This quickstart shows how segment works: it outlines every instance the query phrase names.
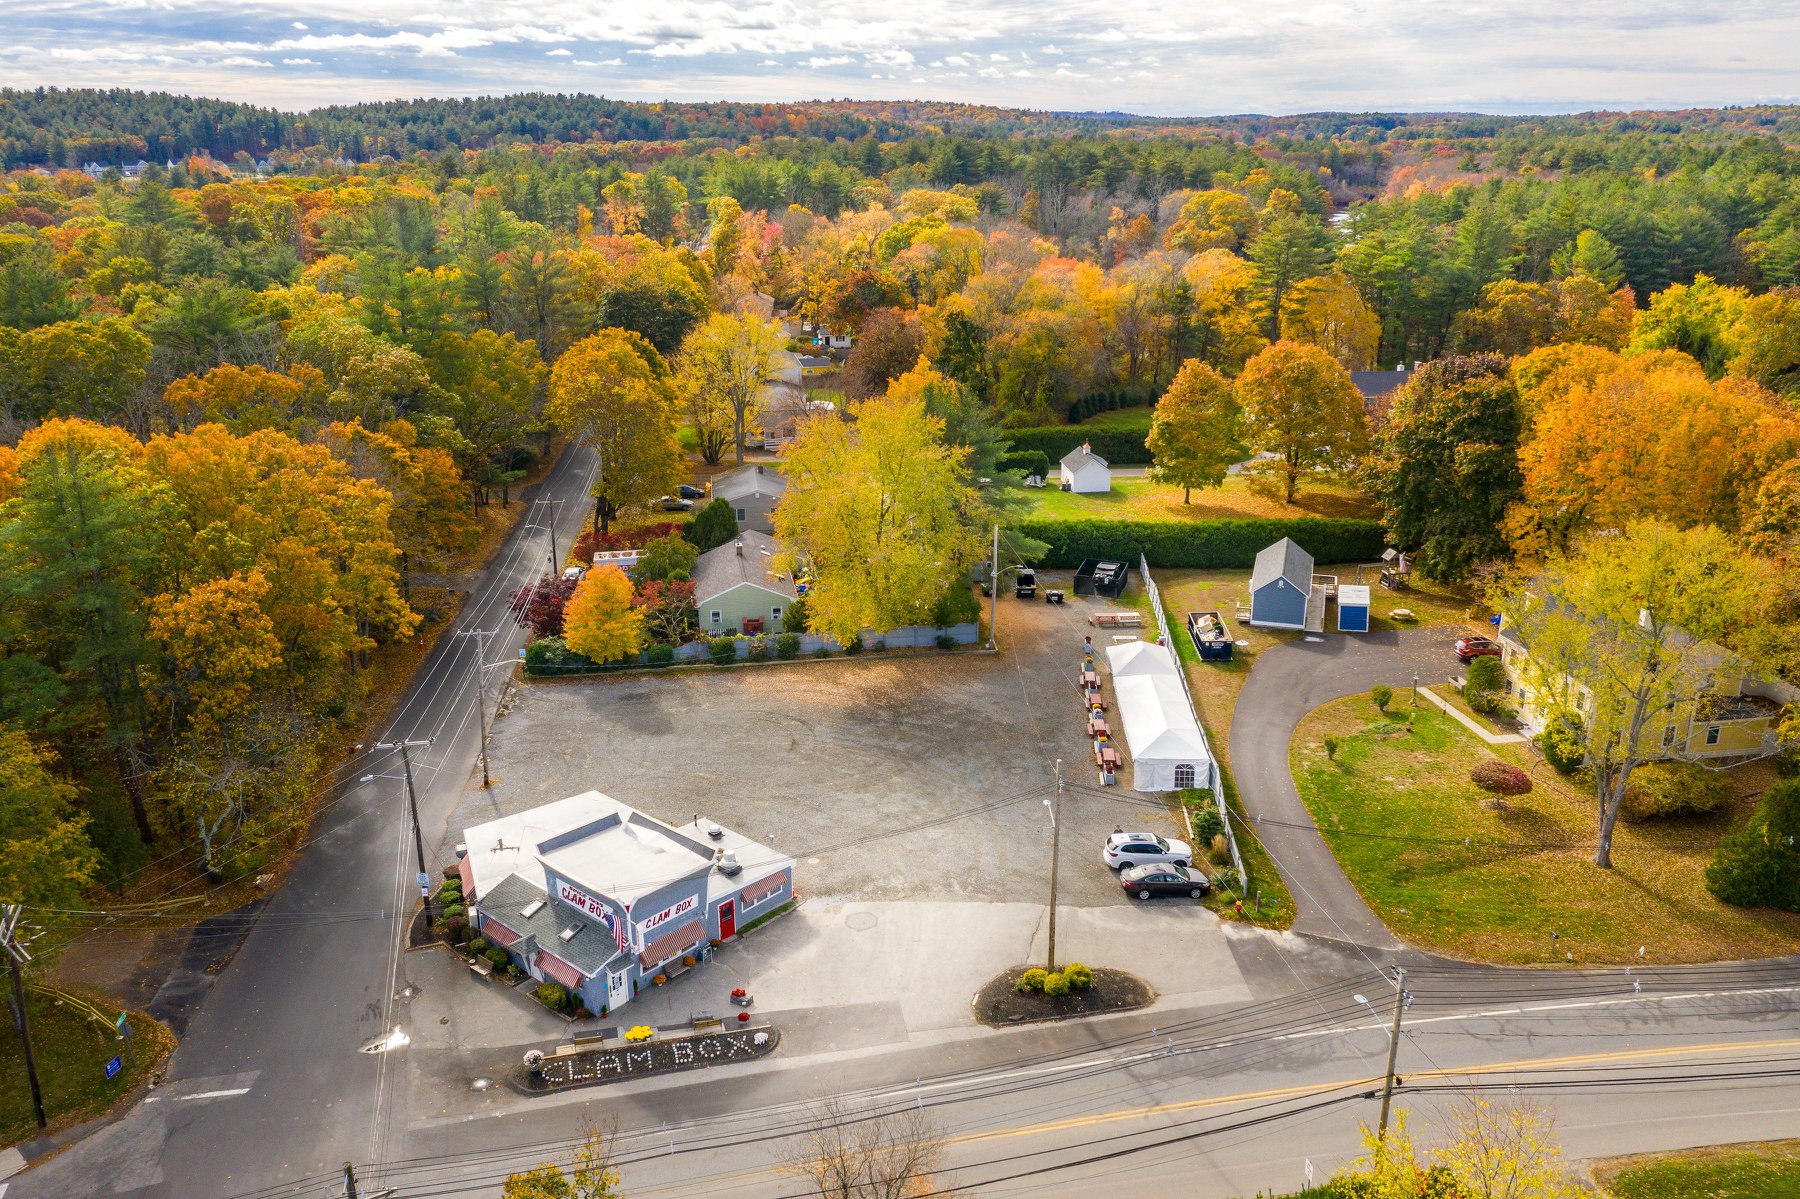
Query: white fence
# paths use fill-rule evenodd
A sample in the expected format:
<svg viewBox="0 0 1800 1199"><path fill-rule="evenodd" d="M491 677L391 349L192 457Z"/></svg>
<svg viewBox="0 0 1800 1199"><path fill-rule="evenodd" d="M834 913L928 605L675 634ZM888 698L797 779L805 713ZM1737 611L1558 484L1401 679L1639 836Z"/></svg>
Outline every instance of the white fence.
<svg viewBox="0 0 1800 1199"><path fill-rule="evenodd" d="M1189 707L1201 732L1202 740L1206 739L1205 726L1200 720L1186 678L1186 668L1181 659L1180 647L1173 638L1159 592L1146 559L1140 553L1140 573L1150 600L1161 642L1175 658L1178 666L1177 674ZM1225 830L1232 861L1247 892L1249 880L1239 849L1225 797L1221 770L1208 742L1209 774L1208 785L1213 795Z"/></svg>

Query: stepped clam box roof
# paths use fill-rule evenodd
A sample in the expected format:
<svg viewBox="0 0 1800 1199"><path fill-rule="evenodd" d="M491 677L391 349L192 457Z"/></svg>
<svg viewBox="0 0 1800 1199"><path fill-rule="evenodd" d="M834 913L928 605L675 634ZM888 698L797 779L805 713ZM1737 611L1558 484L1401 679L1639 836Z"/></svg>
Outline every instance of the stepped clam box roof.
<svg viewBox="0 0 1800 1199"><path fill-rule="evenodd" d="M513 963L534 979L564 984L582 1006L599 1015L618 1009L654 976L682 972L686 957L705 957L711 942L735 936L739 926L791 900L794 861L770 847L699 817L684 826L672 826L596 790L467 828L459 866L477 933L506 950Z"/></svg>

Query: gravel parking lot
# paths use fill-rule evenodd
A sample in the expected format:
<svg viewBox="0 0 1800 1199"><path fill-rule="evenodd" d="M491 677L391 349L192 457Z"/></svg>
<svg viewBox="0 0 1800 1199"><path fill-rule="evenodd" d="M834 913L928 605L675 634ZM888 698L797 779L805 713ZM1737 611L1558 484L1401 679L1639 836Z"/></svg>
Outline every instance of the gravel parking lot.
<svg viewBox="0 0 1800 1199"><path fill-rule="evenodd" d="M966 652L908 657L880 655L725 670L705 669L521 687L513 693L489 740L494 791L469 790L445 834L446 850L469 824L593 788L678 824L698 814L774 844L799 859L799 889L817 900L968 899L1038 902L1046 890L1050 840L1045 798L1054 790L1053 760L1063 758L1065 778L1085 790L1065 790L1059 901L1064 905L1095 906L1127 902L1098 855L1105 835L1117 824L1145 825L1167 836L1180 835L1179 818L1122 785L1099 796L1075 678L1087 613L1112 604L1070 596L1063 608L1004 596L1000 602L1001 654ZM1069 586L1045 572L1040 583Z"/></svg>

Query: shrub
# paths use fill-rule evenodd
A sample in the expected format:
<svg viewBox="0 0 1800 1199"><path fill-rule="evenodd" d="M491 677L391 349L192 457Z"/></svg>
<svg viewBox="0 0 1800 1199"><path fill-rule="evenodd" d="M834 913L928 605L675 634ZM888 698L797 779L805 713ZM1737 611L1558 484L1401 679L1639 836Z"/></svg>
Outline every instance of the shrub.
<svg viewBox="0 0 1800 1199"><path fill-rule="evenodd" d="M1728 804L1733 796L1733 787L1720 772L1710 771L1694 763L1669 761L1647 763L1634 770L1629 781L1621 810L1629 817L1636 820L1711 813Z"/></svg>
<svg viewBox="0 0 1800 1199"><path fill-rule="evenodd" d="M453 944L462 944L470 940L471 932L471 926L466 916L458 916L447 919L443 922L445 934Z"/></svg>
<svg viewBox="0 0 1800 1199"><path fill-rule="evenodd" d="M1393 697L1393 691L1391 687L1384 685L1377 685L1371 689L1371 698L1378 709L1385 712Z"/></svg>
<svg viewBox="0 0 1800 1199"><path fill-rule="evenodd" d="M1360 561L1379 557L1386 543L1380 522L1361 518L1298 518L1260 518L1208 521L1083 519L1068 520L1027 519L1010 526L1015 534L1047 543L1049 547L1040 564L1049 568L1072 568L1089 558L1121 560L1135 564L1141 550L1152 566L1212 569L1252 567L1257 551L1287 535L1321 562Z"/></svg>
<svg viewBox="0 0 1800 1199"><path fill-rule="evenodd" d="M552 1011L562 1012L570 1006L570 995L566 988L556 982L541 982L535 987L534 992L537 1000Z"/></svg>
<svg viewBox="0 0 1800 1199"><path fill-rule="evenodd" d="M1148 429L1112 428L1084 426L1039 426L1004 430L1003 435L1010 444L1010 454L1014 456L1034 452L1042 453L1048 462L1058 462L1072 450L1086 441L1094 452L1115 466L1148 464L1152 461L1146 443Z"/></svg>
<svg viewBox="0 0 1800 1199"><path fill-rule="evenodd" d="M556 677L600 670L599 664L581 654L571 651L563 637L544 638L531 642L527 649L525 662L527 675Z"/></svg>
<svg viewBox="0 0 1800 1199"><path fill-rule="evenodd" d="M865 647L860 634L852 638L851 642L844 648L847 655L856 655L861 653Z"/></svg>
<svg viewBox="0 0 1800 1199"><path fill-rule="evenodd" d="M703 553L724 544L737 536L738 528L733 509L730 503L720 498L715 498L702 507L686 530L686 537Z"/></svg>
<svg viewBox="0 0 1800 1199"><path fill-rule="evenodd" d="M879 653L886 652L889 647L884 637L878 637L869 644L869 651Z"/></svg>
<svg viewBox="0 0 1800 1199"><path fill-rule="evenodd" d="M1227 866L1221 866L1213 873L1211 881L1215 889L1242 893L1243 889L1242 879L1235 867Z"/></svg>
<svg viewBox="0 0 1800 1199"><path fill-rule="evenodd" d="M1584 730L1580 720L1572 715L1564 714L1550 720L1536 742L1549 764L1561 774L1568 775L1580 768L1585 761Z"/></svg>
<svg viewBox="0 0 1800 1199"><path fill-rule="evenodd" d="M460 867L459 863L452 863L442 867L442 874L445 879L456 879L460 881Z"/></svg>
<svg viewBox="0 0 1800 1199"><path fill-rule="evenodd" d="M1093 982L1093 971L1084 964L1079 962L1074 962L1066 966L1063 973L1071 988L1077 990L1084 990L1090 988Z"/></svg>
<svg viewBox="0 0 1800 1199"><path fill-rule="evenodd" d="M749 661L758 662L767 661L770 655L769 644L767 638L763 636L756 636L750 639L747 649L747 657Z"/></svg>
<svg viewBox="0 0 1800 1199"><path fill-rule="evenodd" d="M1341 740L1338 736L1328 735L1323 738L1323 746L1329 760L1335 761L1341 745Z"/></svg>
<svg viewBox="0 0 1800 1199"><path fill-rule="evenodd" d="M715 666L724 666L734 664L738 659L737 638L728 636L712 639L707 649L710 660Z"/></svg>
<svg viewBox="0 0 1800 1199"><path fill-rule="evenodd" d="M1014 472L1021 476L1036 476L1040 478L1048 478L1051 467L1051 458L1041 449L1004 453L997 459L997 468L1003 471Z"/></svg>
<svg viewBox="0 0 1800 1199"><path fill-rule="evenodd" d="M1489 655L1475 658L1469 665L1464 688L1464 696L1472 709L1485 714L1496 714L1504 708L1503 698L1505 694L1506 680L1501 660L1497 657Z"/></svg>
<svg viewBox="0 0 1800 1199"><path fill-rule="evenodd" d="M466 947L472 955L485 955L491 944L483 937L475 936L468 942Z"/></svg>
<svg viewBox="0 0 1800 1199"><path fill-rule="evenodd" d="M1209 856L1214 863L1223 863L1229 860L1229 845L1228 840L1224 833L1220 832L1212 837L1209 844Z"/></svg>
<svg viewBox="0 0 1800 1199"><path fill-rule="evenodd" d="M467 907L459 902L447 904L439 914L441 918L446 920L458 917L466 917Z"/></svg>
<svg viewBox="0 0 1800 1199"><path fill-rule="evenodd" d="M463 903L463 890L459 880L447 880L438 888L438 897L441 903Z"/></svg>
<svg viewBox="0 0 1800 1199"><path fill-rule="evenodd" d="M936 646L941 650L949 651L957 648L958 644L957 639L946 633L938 635L935 639Z"/></svg>
<svg viewBox="0 0 1800 1199"><path fill-rule="evenodd" d="M933 627L943 629L957 625L977 622L980 618L982 605L973 588L965 582L956 582L933 605L927 622Z"/></svg>
<svg viewBox="0 0 1800 1199"><path fill-rule="evenodd" d="M651 1027L644 1025L639 1025L631 1028L624 1033L624 1039L628 1042L635 1043L644 1041L652 1038L655 1032Z"/></svg>
<svg viewBox="0 0 1800 1199"><path fill-rule="evenodd" d="M1529 793L1532 789L1532 783L1524 770L1513 764L1490 759L1476 763L1470 770L1470 779L1477 786L1490 793L1515 796Z"/></svg>
<svg viewBox="0 0 1800 1199"><path fill-rule="evenodd" d="M1065 972L1058 971L1047 975L1043 985L1043 993L1050 997L1059 997L1067 994L1071 988L1070 980Z"/></svg>
<svg viewBox="0 0 1800 1199"><path fill-rule="evenodd" d="M1760 906L1800 912L1800 840L1800 779L1779 782L1764 795L1749 825L1728 837L1704 873L1707 889L1721 901L1740 906Z"/></svg>
<svg viewBox="0 0 1800 1199"><path fill-rule="evenodd" d="M829 648L825 646L821 646L815 650L813 656L818 659L824 659L831 656L831 652Z"/></svg>
<svg viewBox="0 0 1800 1199"><path fill-rule="evenodd" d="M672 665L675 660L675 647L665 643L655 643L646 648L645 655L648 664L655 667L666 667Z"/></svg>
<svg viewBox="0 0 1800 1199"><path fill-rule="evenodd" d="M511 964L510 959L505 949L496 945L492 945L484 951L484 955L491 964L497 969L505 969Z"/></svg>
<svg viewBox="0 0 1800 1199"><path fill-rule="evenodd" d="M1039 968L1031 968L1026 970L1016 982L1014 986L1015 990L1021 993L1034 993L1043 991L1046 981L1049 976L1046 970Z"/></svg>
<svg viewBox="0 0 1800 1199"><path fill-rule="evenodd" d="M806 632L809 620L809 612L804 597L795 597L782 612L782 628L784 632L797 634Z"/></svg>
<svg viewBox="0 0 1800 1199"><path fill-rule="evenodd" d="M1209 842L1215 837L1224 834L1224 824L1215 805L1209 802L1194 808L1191 814L1191 821L1194 837L1201 842Z"/></svg>
<svg viewBox="0 0 1800 1199"><path fill-rule="evenodd" d="M776 657L782 660L791 660L797 657L800 647L800 638L796 633L783 633L777 638L775 651Z"/></svg>

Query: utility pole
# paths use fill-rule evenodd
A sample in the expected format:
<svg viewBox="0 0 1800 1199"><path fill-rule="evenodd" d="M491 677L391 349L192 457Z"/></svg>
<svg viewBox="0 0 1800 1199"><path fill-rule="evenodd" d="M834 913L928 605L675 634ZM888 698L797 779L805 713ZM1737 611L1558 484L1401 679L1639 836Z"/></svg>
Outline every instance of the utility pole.
<svg viewBox="0 0 1800 1199"><path fill-rule="evenodd" d="M432 744L432 739L377 743L374 748L384 750L398 749L402 755L405 781L416 849L418 869L417 879L421 894L427 924L433 917L429 886L430 878L426 865L414 783L410 765L409 749L427 747Z"/></svg>
<svg viewBox="0 0 1800 1199"><path fill-rule="evenodd" d="M18 925L23 913L23 905L9 904L0 907L0 946L7 954L13 1001L16 1029L21 1041L35 1117L40 1130L47 1128L47 1120L30 1033L21 968L31 958L19 940Z"/></svg>
<svg viewBox="0 0 1800 1199"><path fill-rule="evenodd" d="M1388 1125L1392 1094L1394 1086L1398 1044L1402 1017L1407 997L1404 985L1406 971L1402 968L1396 968L1396 995L1379 1120L1378 1140L1384 1143Z"/></svg>
<svg viewBox="0 0 1800 1199"><path fill-rule="evenodd" d="M476 637L476 659L474 663L475 685L475 696L479 717L480 741L480 758L483 790L491 789L488 764L488 726L483 689L487 640L491 635L492 630L474 630L456 633L457 637Z"/></svg>
<svg viewBox="0 0 1800 1199"><path fill-rule="evenodd" d="M1050 893L1048 926L1047 971L1055 972L1056 948L1055 944L1057 899L1058 863L1060 843L1060 831L1059 812L1063 786L1061 771L1062 760L1058 758L1055 763L1056 783L1055 795L1050 807L1052 830L1052 857L1050 873Z"/></svg>
<svg viewBox="0 0 1800 1199"><path fill-rule="evenodd" d="M996 649L997 623L997 604L1000 587L999 552L1000 538L1000 525L995 523L993 533L993 548L990 566L990 636L987 647L991 650Z"/></svg>
<svg viewBox="0 0 1800 1199"><path fill-rule="evenodd" d="M545 527L549 534L551 542L551 574L560 575L562 568L562 561L558 553L556 534L554 523L555 514L551 513L546 519ZM563 500L541 501L547 506L561 504Z"/></svg>
<svg viewBox="0 0 1800 1199"><path fill-rule="evenodd" d="M344 1189L341 1199L364 1199L358 1189L353 1163L346 1162L343 1167L344 1175ZM372 1192L366 1199L388 1199L395 1194L395 1188L390 1187L377 1192Z"/></svg>

